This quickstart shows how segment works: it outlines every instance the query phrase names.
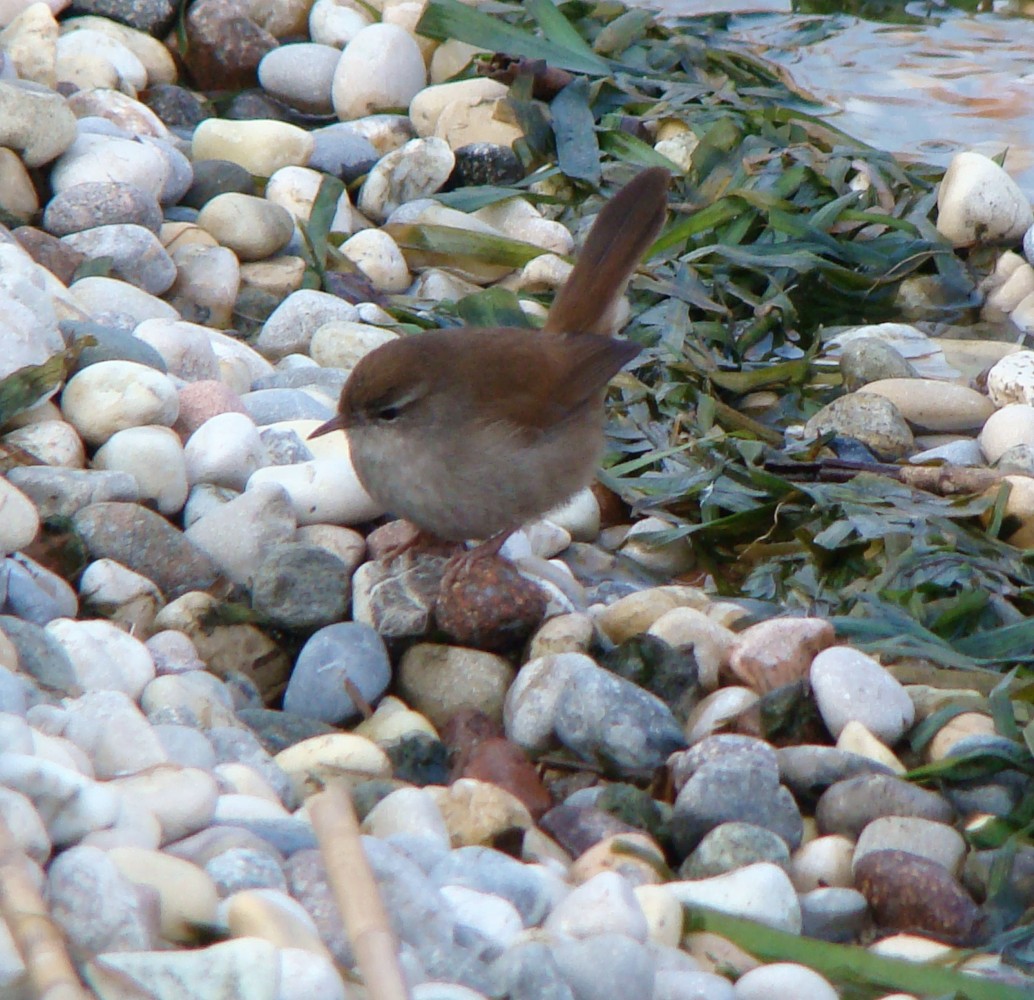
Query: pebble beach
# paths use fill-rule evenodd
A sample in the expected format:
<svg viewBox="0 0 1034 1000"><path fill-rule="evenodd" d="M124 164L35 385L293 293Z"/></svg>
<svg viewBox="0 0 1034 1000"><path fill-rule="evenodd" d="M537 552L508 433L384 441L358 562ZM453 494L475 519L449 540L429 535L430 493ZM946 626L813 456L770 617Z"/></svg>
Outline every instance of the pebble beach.
<svg viewBox="0 0 1034 1000"><path fill-rule="evenodd" d="M835 978L796 961L766 961L684 917L701 909L912 964L945 962L1004 998L1032 995L1034 980L987 943L996 931L983 908L1004 855L974 835L1030 796L1029 758L974 781L907 781L906 772L973 752L1015 756L1017 743L997 730L985 688L929 684L847 642L819 615L753 619L748 604L718 593L684 538L657 542L663 519L631 517L612 492L593 486L517 533L464 587L438 592L446 557L432 552L384 560L401 528L362 488L341 433L313 439L358 359L408 330L402 312L499 286L535 320L568 274L584 230L566 225L550 201L508 197L465 212L435 199L441 191L520 182L522 126L507 109L507 84L462 72L480 49L417 34L424 1L198 0L183 13L167 2L0 0L0 820L0 896L13 869L36 890L86 992L100 1000L361 1000L368 994L326 872L307 802L333 781L350 787L368 860L397 938L399 965L414 1000L837 1000ZM1001 339L938 339L906 321L850 327L828 343L821 362L843 374L844 395L784 433L794 441L838 434L864 443L879 460L920 467L938 461L1011 487L1002 514L1012 546L1034 543L1034 353L1021 345L1034 328L1034 218L1029 199L995 161L966 151L951 164L938 191L937 230L955 248L998 247L980 291L982 321L1002 325ZM530 258L519 266L414 247L419 226L519 244ZM0 1000L36 1000L38 987L7 913L0 921ZM808 697L815 711L799 739L766 739L762 707L780 690ZM670 119L654 130L653 149L686 170L696 142L688 125ZM1034 848L1019 845L1006 879L1024 910L1034 906ZM342 259L314 282L314 212L322 216ZM887 987L883 1000L920 996ZM563 191L551 177L534 190Z"/></svg>

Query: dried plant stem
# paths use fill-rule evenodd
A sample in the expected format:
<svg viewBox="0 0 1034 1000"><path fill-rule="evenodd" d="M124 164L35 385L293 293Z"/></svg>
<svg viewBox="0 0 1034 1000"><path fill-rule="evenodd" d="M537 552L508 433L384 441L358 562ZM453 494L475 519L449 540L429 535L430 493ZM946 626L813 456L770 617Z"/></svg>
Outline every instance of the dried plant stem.
<svg viewBox="0 0 1034 1000"><path fill-rule="evenodd" d="M329 880L355 953L359 970L366 985L369 1000L407 1000L409 993L397 959L397 943L375 881L362 848L358 823L347 787L339 783L333 783L309 801L309 811L318 840Z"/></svg>
<svg viewBox="0 0 1034 1000"><path fill-rule="evenodd" d="M26 867L26 859L4 819L0 815L0 917L6 922L12 938L25 964L32 995L38 1000L89 1000L89 995L81 984L66 950L64 939L49 917L46 906Z"/></svg>

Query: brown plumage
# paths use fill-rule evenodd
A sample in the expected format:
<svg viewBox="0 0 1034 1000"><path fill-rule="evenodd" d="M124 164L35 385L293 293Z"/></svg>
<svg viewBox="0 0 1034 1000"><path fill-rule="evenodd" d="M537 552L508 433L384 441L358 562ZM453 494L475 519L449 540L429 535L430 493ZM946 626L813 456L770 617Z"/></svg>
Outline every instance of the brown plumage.
<svg viewBox="0 0 1034 1000"><path fill-rule="evenodd" d="M638 175L601 209L569 278L556 297L542 331L519 328L458 328L423 332L386 343L361 359L343 388L338 415L312 435L342 429L347 433L354 467L366 489L381 505L427 532L452 541L501 536L566 499L593 478L601 449L606 383L639 351L635 345L609 337L608 318L641 258L657 236L665 220L668 171L654 167Z"/></svg>

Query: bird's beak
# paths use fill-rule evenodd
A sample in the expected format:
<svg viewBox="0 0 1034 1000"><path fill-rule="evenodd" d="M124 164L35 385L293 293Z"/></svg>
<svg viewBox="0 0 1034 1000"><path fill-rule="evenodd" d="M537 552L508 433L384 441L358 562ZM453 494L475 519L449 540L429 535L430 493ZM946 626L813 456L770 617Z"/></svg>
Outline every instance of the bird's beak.
<svg viewBox="0 0 1034 1000"><path fill-rule="evenodd" d="M321 425L308 435L308 440L339 430L345 430L346 423L343 414L339 414Z"/></svg>

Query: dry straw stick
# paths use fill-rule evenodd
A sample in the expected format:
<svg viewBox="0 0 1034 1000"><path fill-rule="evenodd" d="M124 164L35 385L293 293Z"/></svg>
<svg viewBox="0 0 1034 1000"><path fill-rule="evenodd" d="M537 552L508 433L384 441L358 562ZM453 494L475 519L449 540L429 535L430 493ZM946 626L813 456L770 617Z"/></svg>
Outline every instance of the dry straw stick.
<svg viewBox="0 0 1034 1000"><path fill-rule="evenodd" d="M4 819L0 815L0 918L5 922L26 967L30 989L35 1000L89 1000L89 995L82 986L66 951L64 939L49 917L46 906L29 872L26 859Z"/></svg>
<svg viewBox="0 0 1034 1000"><path fill-rule="evenodd" d="M308 809L319 843L329 880L355 953L359 970L365 983L369 1000L408 1000L409 992L398 964L396 939L362 846L358 822L347 786L336 781L308 801Z"/></svg>

